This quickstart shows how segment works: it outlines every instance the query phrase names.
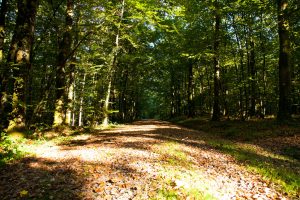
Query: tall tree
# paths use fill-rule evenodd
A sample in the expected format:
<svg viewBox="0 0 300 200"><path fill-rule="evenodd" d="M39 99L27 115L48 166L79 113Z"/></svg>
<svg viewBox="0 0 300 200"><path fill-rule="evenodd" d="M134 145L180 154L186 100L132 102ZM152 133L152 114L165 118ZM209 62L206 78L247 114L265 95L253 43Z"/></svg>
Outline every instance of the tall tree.
<svg viewBox="0 0 300 200"><path fill-rule="evenodd" d="M0 64L2 64L3 60L4 41L5 37L5 23L7 8L7 0L2 0L0 12Z"/></svg>
<svg viewBox="0 0 300 200"><path fill-rule="evenodd" d="M109 121L109 106L110 102L109 102L111 94L112 87L112 83L115 70L117 62L117 57L120 49L120 43L119 45L120 39L120 30L124 15L125 7L125 0L122 0L120 13L119 17L120 16L119 22L117 24L117 32L115 38L115 45L113 48L111 54L110 52L108 67L108 84L104 102L103 111L104 117L102 123L105 126L107 126Z"/></svg>
<svg viewBox="0 0 300 200"><path fill-rule="evenodd" d="M220 27L221 21L220 10L218 1L215 1L214 4L215 18L214 37L214 55L213 59L214 69L214 101L213 108L212 121L219 121L220 119L220 83L221 85L220 77L221 79L220 73L221 73L219 57L220 39Z"/></svg>
<svg viewBox="0 0 300 200"><path fill-rule="evenodd" d="M194 109L193 91L193 64L190 60L188 63L188 85L187 94L188 98L187 102L188 106L187 104L188 110L188 117L194 117L195 112Z"/></svg>
<svg viewBox="0 0 300 200"><path fill-rule="evenodd" d="M1 102L1 108L2 113L0 114L4 116L2 123L4 127L8 127L9 118L9 114L11 114L10 128L21 127L25 127L26 123L26 97L28 86L29 71L31 67L31 53L33 45L34 39L35 22L38 5L39 0L19 0L17 5L18 11L14 33L12 39L8 56L7 60L7 64L8 70L4 80L2 80L2 85L5 91L2 97Z"/></svg>
<svg viewBox="0 0 300 200"><path fill-rule="evenodd" d="M54 125L61 125L65 123L66 117L66 108L67 104L68 96L66 89L67 76L66 69L68 59L72 58L71 52L72 42L73 44L72 29L74 12L73 8L74 10L73 0L67 0L66 15L65 20L65 28L62 39L59 44L59 50L57 58L56 82L56 97L54 117Z"/></svg>
<svg viewBox="0 0 300 200"><path fill-rule="evenodd" d="M279 48L279 103L278 107L279 107L277 118L279 121L285 120L290 118L291 98L290 100L291 86L291 68L290 64L291 50L289 34L289 29L290 29L289 25L288 12L289 4L288 0L277 0L278 12L278 22Z"/></svg>

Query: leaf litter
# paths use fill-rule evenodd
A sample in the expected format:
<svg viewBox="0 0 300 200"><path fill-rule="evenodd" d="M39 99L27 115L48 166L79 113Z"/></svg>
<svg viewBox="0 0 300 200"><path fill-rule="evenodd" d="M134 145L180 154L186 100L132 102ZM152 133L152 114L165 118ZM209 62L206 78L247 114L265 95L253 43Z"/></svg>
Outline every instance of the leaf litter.
<svg viewBox="0 0 300 200"><path fill-rule="evenodd" d="M34 148L35 156L29 156L22 160L13 162L1 169L0 174L0 195L2 199L79 199L84 200L101 199L118 200L141 199L203 199L207 198L214 199L290 199L287 195L279 190L277 185L264 179L259 175L248 170L232 156L220 152L201 139L202 133L173 125L167 122L153 121L142 121L111 130L102 131L98 130L89 134L76 136L71 140L62 144L42 144Z"/></svg>

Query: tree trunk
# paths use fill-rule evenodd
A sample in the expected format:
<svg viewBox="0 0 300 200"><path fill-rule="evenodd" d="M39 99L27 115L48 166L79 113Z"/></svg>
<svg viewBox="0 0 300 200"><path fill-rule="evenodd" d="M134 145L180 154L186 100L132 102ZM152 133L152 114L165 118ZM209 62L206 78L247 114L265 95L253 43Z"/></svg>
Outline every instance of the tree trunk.
<svg viewBox="0 0 300 200"><path fill-rule="evenodd" d="M290 45L289 32L289 22L287 14L288 6L288 0L277 0L278 12L278 25L279 45L280 43L279 50L279 103L278 107L279 107L277 118L280 121L282 121L290 118L291 116L290 112L291 102L290 96L291 88L290 62L291 49Z"/></svg>
<svg viewBox="0 0 300 200"><path fill-rule="evenodd" d="M7 0L2 0L0 12L0 58L1 70L2 68L2 64L4 56L3 53L4 47L5 31L5 20L7 9ZM1 72L2 74L2 71Z"/></svg>
<svg viewBox="0 0 300 200"><path fill-rule="evenodd" d="M0 100L2 100L2 95L4 91L3 82L2 82L4 78L7 74L7 68L4 62L4 54L3 56L5 33L5 20L7 9L7 0L2 0L0 12ZM4 119L5 120L2 115L0 118L2 123ZM0 114L2 114L2 105L0 108ZM0 132L2 128L2 127L1 123L0 126ZM1 106L1 102L0 104Z"/></svg>
<svg viewBox="0 0 300 200"><path fill-rule="evenodd" d="M34 40L34 34L35 22L38 4L38 0L26 0L24 1L18 1L18 12L17 16L15 29L11 43L9 54L7 60L7 65L8 69L4 79L2 81L2 85L4 93L1 99L1 120L2 126L7 127L9 124L9 129L18 128L22 128L26 126L26 97L28 86L29 71L31 67L31 53Z"/></svg>
<svg viewBox="0 0 300 200"><path fill-rule="evenodd" d="M73 87L73 93L72 97L73 97L72 102L72 106L71 121L71 126L74 127L76 122L75 118L76 116L76 83L74 80ZM74 72L74 77L75 79L75 75L76 75Z"/></svg>
<svg viewBox="0 0 300 200"><path fill-rule="evenodd" d="M255 45L253 40L251 37L250 42L249 64L250 72L250 85L251 89L250 102L250 109L249 113L251 117L255 115L256 97L256 84L255 77L256 73L255 68L255 51L254 49Z"/></svg>
<svg viewBox="0 0 300 200"><path fill-rule="evenodd" d="M188 117L194 117L194 110L193 93L193 64L194 63L190 62L188 64L188 88L187 92L188 98Z"/></svg>
<svg viewBox="0 0 300 200"><path fill-rule="evenodd" d="M74 5L73 4L73 0L67 0L66 17L65 32L64 30L63 38L60 43L59 46L59 52L57 58L56 82L56 97L54 117L54 125L56 126L61 125L65 123L66 115L67 100L66 81L67 77L66 76L66 68L67 60L73 55L69 55L71 54L71 48L73 40L72 36L73 14L74 16L73 9Z"/></svg>
<svg viewBox="0 0 300 200"><path fill-rule="evenodd" d="M109 122L109 101L111 93L112 82L113 76L115 69L117 61L117 57L119 50L119 42L120 32L120 28L123 18L125 7L125 0L122 0L122 5L120 17L120 22L118 28L116 37L115 42L115 46L113 49L110 57L111 61L108 71L109 75L108 76L108 85L105 100L103 110L104 117L102 123L103 126L107 126Z"/></svg>
<svg viewBox="0 0 300 200"><path fill-rule="evenodd" d="M213 59L214 65L214 103L213 108L212 121L219 121L220 119L220 83L221 85L220 78L220 69L219 56L220 36L220 29L221 17L219 12L218 3L216 0L215 9L216 9L215 14L215 22L214 49L214 61Z"/></svg>
<svg viewBox="0 0 300 200"><path fill-rule="evenodd" d="M83 126L83 122L82 118L83 114L83 109L84 93L85 88L86 76L86 72L84 75L82 88L80 100L79 113L78 125L79 127Z"/></svg>
<svg viewBox="0 0 300 200"><path fill-rule="evenodd" d="M74 92L75 86L74 88L75 71L75 64L71 63L73 64L70 64L69 79L67 90L68 98L66 104L67 102L67 106L66 115L65 124L68 124L70 127L72 124L72 113L74 105L72 104L73 102L74 96Z"/></svg>

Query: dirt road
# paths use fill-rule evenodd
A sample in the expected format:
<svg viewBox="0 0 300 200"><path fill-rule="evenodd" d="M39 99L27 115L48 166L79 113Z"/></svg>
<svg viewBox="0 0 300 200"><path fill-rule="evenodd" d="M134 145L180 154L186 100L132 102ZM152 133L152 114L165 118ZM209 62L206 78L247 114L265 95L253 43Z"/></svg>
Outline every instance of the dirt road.
<svg viewBox="0 0 300 200"><path fill-rule="evenodd" d="M149 120L137 122L131 125L125 125L115 129L98 131L79 135L58 145L50 142L34 147L35 156L30 156L20 161L15 162L1 169L0 174L0 193L1 199L114 199L122 200L135 199L272 199L284 199L285 197L276 190L276 186L263 180L260 176L249 172L231 156L222 153L207 144L205 134L176 126L166 122Z"/></svg>

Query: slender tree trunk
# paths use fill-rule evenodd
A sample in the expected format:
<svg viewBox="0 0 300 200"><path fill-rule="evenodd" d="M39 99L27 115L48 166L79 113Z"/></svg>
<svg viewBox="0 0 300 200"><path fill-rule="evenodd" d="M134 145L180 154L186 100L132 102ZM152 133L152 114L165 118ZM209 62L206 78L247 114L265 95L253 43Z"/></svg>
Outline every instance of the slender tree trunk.
<svg viewBox="0 0 300 200"><path fill-rule="evenodd" d="M8 69L4 79L2 81L2 85L4 93L1 99L1 118L2 127L7 127L9 124L9 129L17 128L21 128L26 126L26 97L28 86L29 71L31 67L31 56L32 48L34 40L34 34L35 22L38 4L38 0L26 0L22 1L18 1L18 12L17 16L15 29L11 43L9 54L7 60L7 65Z"/></svg>
<svg viewBox="0 0 300 200"><path fill-rule="evenodd" d="M73 96L72 103L72 109L71 118L72 116L71 122L71 126L74 127L76 122L75 123L76 119L75 121L76 115L76 81L74 81L73 86L73 93L72 98ZM76 74L74 73L74 80L76 77L75 78Z"/></svg>
<svg viewBox="0 0 300 200"><path fill-rule="evenodd" d="M219 56L220 36L220 27L221 19L218 3L216 0L215 5L215 10L216 8L215 15L215 23L214 50L214 61L213 59L214 65L214 103L213 108L212 121L219 121L220 119L220 85L221 83L220 78L220 74L221 70L220 69Z"/></svg>
<svg viewBox="0 0 300 200"><path fill-rule="evenodd" d="M111 76L110 74L108 82L107 91L104 103L103 109L104 113L104 117L102 123L103 126L107 126L109 122L109 101L111 93L112 83L112 76L111 78L112 74Z"/></svg>
<svg viewBox="0 0 300 200"><path fill-rule="evenodd" d="M57 59L56 82L56 97L54 117L54 125L56 126L64 124L66 116L65 116L67 104L67 100L66 81L67 78L66 73L66 68L67 60L73 55L69 55L71 54L71 48L73 40L72 36L73 14L74 16L73 9L74 5L73 4L73 0L67 0L66 17L65 32L64 30L63 38L60 43L59 46L59 51Z"/></svg>
<svg viewBox="0 0 300 200"><path fill-rule="evenodd" d="M193 93L193 64L194 63L190 62L188 64L188 87L187 91L188 99L188 117L194 117L194 110Z"/></svg>
<svg viewBox="0 0 300 200"><path fill-rule="evenodd" d="M72 119L73 101L74 97L73 96L74 92L74 88L75 70L75 64L71 63L73 64L70 64L69 80L67 90L68 98L66 104L67 102L67 106L66 115L65 124L69 124L67 125L71 126L72 122L71 123Z"/></svg>
<svg viewBox="0 0 300 200"><path fill-rule="evenodd" d="M266 113L265 110L266 112L266 86L267 88L266 81L266 49L265 45L266 41L264 36L263 38L263 32L261 31L260 34L260 39L261 43L260 45L262 54L263 54L262 78L263 86L263 92L261 98L260 96L261 102L261 107L260 111L262 116L264 117ZM262 31L263 27L263 12L261 15L261 29Z"/></svg>
<svg viewBox="0 0 300 200"><path fill-rule="evenodd" d="M126 98L125 93L126 95L126 91L128 84L128 75L129 77L128 69L126 69L124 73L124 78L122 79L124 79L122 90L120 95L119 96L119 111L121 114L121 118L124 123L125 119L127 113Z"/></svg>
<svg viewBox="0 0 300 200"><path fill-rule="evenodd" d="M212 113L213 101L212 101L213 99L211 98L212 94L212 87L210 73L208 69L208 67L206 67L205 70L207 82L208 87L209 101L209 106L208 110L209 108L209 113Z"/></svg>
<svg viewBox="0 0 300 200"><path fill-rule="evenodd" d="M288 0L277 0L278 12L278 25L279 45L280 43L279 52L279 103L278 107L279 107L277 118L279 121L288 120L291 116L290 112L291 104L290 94L291 92L291 84L290 61L291 49L289 35L289 22L287 14L288 6Z"/></svg>
<svg viewBox="0 0 300 200"><path fill-rule="evenodd" d="M110 57L111 57L111 61L108 72L109 73L108 84L105 100L103 108L103 112L104 116L102 123L103 126L107 126L109 122L109 101L111 93L112 82L115 69L117 61L117 57L119 50L119 45L120 29L123 18L125 7L125 0L122 0L122 5L120 17L120 22L118 28L116 37L115 42L115 47L114 47Z"/></svg>
<svg viewBox="0 0 300 200"><path fill-rule="evenodd" d="M82 121L83 115L83 109L84 93L85 87L86 77L86 73L84 73L83 83L82 88L80 100L79 113L78 125L79 127L83 126L83 119Z"/></svg>
<svg viewBox="0 0 300 200"><path fill-rule="evenodd" d="M250 76L250 85L251 89L250 102L250 113L249 111L250 116L254 116L256 111L255 112L256 100L256 84L255 78L256 80L255 74L256 76L255 65L255 51L254 49L255 45L253 40L251 37L250 42L249 64Z"/></svg>
<svg viewBox="0 0 300 200"><path fill-rule="evenodd" d="M240 66L239 75L239 82L240 105L240 116L241 120L245 120L246 113L247 107L248 101L246 100L248 99L246 83L245 84L246 79L245 81L244 62L244 51L243 49L241 40L238 34L239 31L238 30L236 26L235 20L235 16L233 16L233 21L232 23L235 31L235 35L237 39L238 50L239 54L239 62Z"/></svg>

